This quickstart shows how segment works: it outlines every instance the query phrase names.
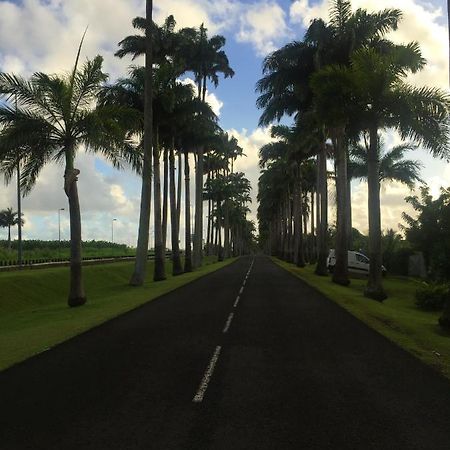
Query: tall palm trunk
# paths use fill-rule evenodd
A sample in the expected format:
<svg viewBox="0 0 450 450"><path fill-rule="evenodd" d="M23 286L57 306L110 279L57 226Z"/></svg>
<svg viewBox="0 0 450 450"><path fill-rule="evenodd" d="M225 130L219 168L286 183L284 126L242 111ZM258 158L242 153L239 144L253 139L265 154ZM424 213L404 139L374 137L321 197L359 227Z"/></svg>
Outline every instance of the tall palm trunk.
<svg viewBox="0 0 450 450"><path fill-rule="evenodd" d="M294 256L294 241L293 218L293 211L292 202L289 194L287 198L287 213L288 233L287 254L287 258L286 258L288 262L293 262Z"/></svg>
<svg viewBox="0 0 450 450"><path fill-rule="evenodd" d="M301 169L302 168L298 167L298 179L297 183L298 187L298 193L299 201L298 206L299 224L298 253L298 258L297 267L303 267L307 264L305 263L304 242L304 231L302 228L303 206L302 197L303 199L302 186L301 173Z"/></svg>
<svg viewBox="0 0 450 450"><path fill-rule="evenodd" d="M184 163L185 185L185 246L184 272L192 272L192 264L191 241L191 228L190 205L190 177L189 154L186 149L184 156Z"/></svg>
<svg viewBox="0 0 450 450"><path fill-rule="evenodd" d="M194 235L193 258L193 264L194 268L200 267L202 263L202 252L203 230L203 188L204 150L203 146L199 146L197 150L197 161L195 181L195 216Z"/></svg>
<svg viewBox="0 0 450 450"><path fill-rule="evenodd" d="M20 183L20 161L18 161L17 166L17 202L18 224L18 263L21 267L23 260L23 253L22 232L22 205L21 207L22 199Z"/></svg>
<svg viewBox="0 0 450 450"><path fill-rule="evenodd" d="M317 240L318 252L318 259L315 271L316 274L323 276L327 275L327 265L328 249L327 242L328 220L328 197L327 174L327 167L326 146L324 142L318 156L319 197L317 206L320 211L320 218L318 226Z"/></svg>
<svg viewBox="0 0 450 450"><path fill-rule="evenodd" d="M11 226L8 222L8 250L11 251Z"/></svg>
<svg viewBox="0 0 450 450"><path fill-rule="evenodd" d="M352 236L352 214L351 193L351 181L350 177L348 177L347 182L347 200L346 204L347 212L346 210L347 216L347 234L348 250L352 250L353 241Z"/></svg>
<svg viewBox="0 0 450 450"><path fill-rule="evenodd" d="M294 182L293 203L294 229L294 262L298 267L302 267L305 265L300 260L300 240L301 240L300 236L302 231L301 229L300 206L300 197L299 182L297 175Z"/></svg>
<svg viewBox="0 0 450 450"><path fill-rule="evenodd" d="M164 253L164 255L167 247L167 235L168 213L168 198L169 194L168 189L168 150L164 147L163 154L163 202L162 225L162 242Z"/></svg>
<svg viewBox="0 0 450 450"><path fill-rule="evenodd" d="M177 201L176 205L177 215L177 227L179 231L180 229L181 207L182 191L182 175L183 171L182 160L182 154L180 150L178 153L177 159L178 163L177 165L178 169L177 178Z"/></svg>
<svg viewBox="0 0 450 450"><path fill-rule="evenodd" d="M381 229L380 196L379 164L378 142L378 128L375 126L370 129L370 143L368 155L368 208L369 230L369 255L370 259L368 283L364 293L366 297L381 301L388 298L382 286L382 252Z"/></svg>
<svg viewBox="0 0 450 450"><path fill-rule="evenodd" d="M282 201L281 201L278 209L278 213L279 233L279 239L278 252L277 256L280 258L284 257L283 251L284 249L285 231L284 210L284 206Z"/></svg>
<svg viewBox="0 0 450 450"><path fill-rule="evenodd" d="M72 307L80 306L86 303L86 298L82 274L81 218L79 200L77 186L77 182L80 171L73 167L73 152L70 150L66 150L66 163L64 189L67 196L69 204L70 230L71 245L70 250L70 287L68 299L68 305Z"/></svg>
<svg viewBox="0 0 450 450"><path fill-rule="evenodd" d="M217 219L216 222L216 226L214 228L214 233L215 233L214 237L214 241L215 255L218 255L218 229L219 231L217 224ZM218 205L216 205L216 210L218 207Z"/></svg>
<svg viewBox="0 0 450 450"><path fill-rule="evenodd" d="M170 198L171 231L172 264L173 262L172 273L174 276L179 275L183 272L180 255L179 246L179 233L177 212L176 203L175 178L175 163L174 146L172 145L170 149L169 162L169 170Z"/></svg>
<svg viewBox="0 0 450 450"><path fill-rule="evenodd" d="M229 258L230 256L230 224L229 211L229 207L228 200L225 200L224 205L224 258Z"/></svg>
<svg viewBox="0 0 450 450"><path fill-rule="evenodd" d="M308 217L306 208L303 208L303 226L304 246L304 252L305 262L309 262L310 261L310 257L308 243L308 238L307 221ZM305 201L304 205L306 205L306 198L305 196Z"/></svg>
<svg viewBox="0 0 450 450"><path fill-rule="evenodd" d="M315 206L315 193L313 188L311 191L311 206L310 221L311 233L310 258L310 262L311 264L316 262L316 242L315 229L314 218L315 208L317 208L317 206Z"/></svg>
<svg viewBox="0 0 450 450"><path fill-rule="evenodd" d="M289 228L288 219L289 221L288 209L289 205L288 204L288 194L287 194L283 203L283 230L284 236L283 247L282 251L283 257L284 260L288 260L289 248Z"/></svg>
<svg viewBox="0 0 450 450"><path fill-rule="evenodd" d="M224 257L224 254L222 244L221 220L222 210L222 206L220 201L218 201L217 204L218 210L217 219L217 223L218 243L218 261L223 261Z"/></svg>
<svg viewBox="0 0 450 450"><path fill-rule="evenodd" d="M208 257L211 253L211 242L210 238L211 224L211 217L212 203L211 198L208 198L208 208L207 225L206 250L206 254ZM208 183L211 177L210 171L208 171L207 178L207 183Z"/></svg>
<svg viewBox="0 0 450 450"><path fill-rule="evenodd" d="M165 268L165 252L163 246L163 241L161 215L161 191L160 168L160 160L159 137L158 128L155 129L155 144L153 148L153 170L154 192L154 229L155 251L154 278L153 276L154 281L161 281L166 279Z"/></svg>
<svg viewBox="0 0 450 450"><path fill-rule="evenodd" d="M315 251L315 257L317 262L319 255L319 236L320 232L321 212L320 197L321 199L321 182L320 178L321 174L320 163L320 157L321 149L317 155L317 159L316 163L317 167L316 174L316 187L315 185L316 191L315 195L316 203L315 217L316 223L316 230ZM325 169L326 171L326 166Z"/></svg>
<svg viewBox="0 0 450 450"><path fill-rule="evenodd" d="M145 79L144 122L144 155L142 179L139 224L135 263L133 273L130 280L130 285L137 286L143 285L146 276L148 256L149 232L151 206L152 182L151 176L152 158L153 128L152 93L152 43L151 34L152 12L153 0L146 0L146 14L147 22L145 43L146 47L145 56Z"/></svg>
<svg viewBox="0 0 450 450"><path fill-rule="evenodd" d="M332 279L334 283L347 286L350 282L348 272L348 251L347 228L347 209L346 205L348 196L347 195L347 149L344 140L344 129L341 128L336 131L334 142L336 158L336 183L337 205L337 223L336 246L335 252L336 256L336 263L333 271L333 275Z"/></svg>

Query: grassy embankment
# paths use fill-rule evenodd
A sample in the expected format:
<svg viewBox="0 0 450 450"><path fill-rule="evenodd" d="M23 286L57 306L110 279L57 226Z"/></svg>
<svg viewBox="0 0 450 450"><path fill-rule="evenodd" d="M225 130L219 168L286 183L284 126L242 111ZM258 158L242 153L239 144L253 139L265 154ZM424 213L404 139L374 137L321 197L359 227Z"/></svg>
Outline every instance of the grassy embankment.
<svg viewBox="0 0 450 450"><path fill-rule="evenodd" d="M381 303L363 297L363 291L367 281L363 279L352 279L350 287L342 287L331 282L330 277L319 277L314 274L314 266L309 266L300 269L293 265L274 258L274 262L300 278L351 313L372 328L416 356L424 362L432 366L450 379L450 334L445 333L438 325L438 318L441 313L421 310L416 306L414 297L418 284L416 280L400 277L388 276L383 282L390 298Z"/></svg>
<svg viewBox="0 0 450 450"><path fill-rule="evenodd" d="M69 277L68 267L0 273L0 370L1 370L57 344L138 306L220 268L235 260L233 259L213 264L214 258L206 258L204 266L193 272L176 277L168 276L166 281L154 283L152 279L153 263L149 262L148 269L149 275L144 287L129 287L128 282L133 266L133 262L88 266L84 267L85 285L89 302L79 308L67 308L66 300ZM167 262L167 273L171 274L171 264Z"/></svg>

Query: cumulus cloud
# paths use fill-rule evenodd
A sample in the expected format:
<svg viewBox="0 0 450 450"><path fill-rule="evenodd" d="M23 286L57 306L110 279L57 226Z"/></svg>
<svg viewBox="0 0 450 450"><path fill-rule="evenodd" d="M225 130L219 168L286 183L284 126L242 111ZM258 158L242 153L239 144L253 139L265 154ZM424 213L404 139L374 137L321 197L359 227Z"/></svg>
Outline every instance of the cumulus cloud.
<svg viewBox="0 0 450 450"><path fill-rule="evenodd" d="M263 2L248 6L239 19L240 23L240 28L237 37L237 41L251 43L256 49L258 54L263 56L275 50L280 42L292 35L286 21L286 13L277 2Z"/></svg>
<svg viewBox="0 0 450 450"><path fill-rule="evenodd" d="M404 211L413 216L415 214L413 208L404 200L407 196L412 194L408 187L396 182L383 185L380 193L381 199L381 221L382 229L387 229L391 228L399 232L399 224L402 223L401 216ZM352 225L363 233L368 233L368 198L367 183L361 182L352 187Z"/></svg>
<svg viewBox="0 0 450 450"><path fill-rule="evenodd" d="M99 53L105 56L105 68L114 78L123 72L128 62L113 57L118 42L126 35L132 32L131 19L135 16L143 13L143 2L136 0L102 0L101 2L86 0L69 1L65 0L44 1L40 0L25 0L19 3L0 2L0 68L4 71L20 72L26 75L36 71L53 72L67 71L73 65L80 40L85 29L89 26L83 49L83 57L92 57Z"/></svg>
<svg viewBox="0 0 450 450"><path fill-rule="evenodd" d="M352 0L353 9L364 8L370 11L379 11L386 8L400 8L403 14L398 30L387 36L397 43L405 43L413 41L419 41L423 55L428 61L426 69L410 77L411 81L418 85L428 85L448 89L448 70L449 64L448 59L449 45L448 32L443 20L445 12L442 6L438 6L430 2L425 2L414 0L403 0L397 4L391 0ZM316 3L309 0L296 0L290 7L290 18L293 23L300 23L306 28L314 17L328 20L329 6L328 0L322 0Z"/></svg>

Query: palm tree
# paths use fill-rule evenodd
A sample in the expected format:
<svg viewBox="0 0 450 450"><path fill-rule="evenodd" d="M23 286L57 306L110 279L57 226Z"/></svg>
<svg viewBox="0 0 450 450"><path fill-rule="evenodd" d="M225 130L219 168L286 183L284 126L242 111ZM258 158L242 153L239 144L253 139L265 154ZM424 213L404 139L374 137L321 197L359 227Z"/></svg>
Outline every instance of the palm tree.
<svg viewBox="0 0 450 450"><path fill-rule="evenodd" d="M193 109L191 114L186 114L177 121L179 128L177 130L180 148L184 154L185 193L185 264L184 271L190 271L194 268L191 251L191 234L190 211L190 175L189 152L195 155L199 146L205 145L210 141L215 139L215 135L218 129L217 118L210 106L197 98L191 105Z"/></svg>
<svg viewBox="0 0 450 450"><path fill-rule="evenodd" d="M153 55L152 26L153 0L146 0L146 14L144 46L143 47L145 55L145 80L144 109L143 134L143 158L142 181L138 236L134 269L133 273L130 280L130 285L137 286L143 285L146 275L148 255L149 232L151 203L151 178L152 156L153 134L153 112L152 108L153 96Z"/></svg>
<svg viewBox="0 0 450 450"><path fill-rule="evenodd" d="M424 181L420 178L420 171L423 166L421 162L414 160L405 159L405 152L417 149L417 145L410 142L397 145L388 150L383 150L384 146L384 140L379 135L378 142L379 176L380 186L383 181L392 182L400 182L413 190L416 182L421 183ZM368 174L367 165L368 167L368 143L366 139L364 145L360 144L350 146L348 170L351 178L356 179L367 180Z"/></svg>
<svg viewBox="0 0 450 450"><path fill-rule="evenodd" d="M65 162L64 189L69 201L71 240L70 289L68 299L69 306L77 306L86 303L86 298L82 277L81 236L81 222L77 183L80 172L75 166L76 155L81 146L85 146L87 151L99 153L108 159L117 167L121 167L126 157L129 161L136 160L137 153L126 141L125 130L118 124L126 121L135 122L135 117L130 111L119 107L101 107L96 104L96 96L107 77L102 70L102 60L100 56L88 61L79 69L78 64L81 47L81 43L74 68L70 74L61 76L35 73L28 82L21 77L9 74L0 74L0 93L8 97L16 96L18 104L17 110L6 105L0 106L0 124L4 127L0 135L0 158L3 162L3 170L10 173L16 169L18 157L23 163L21 184L24 193L30 191L43 167L51 161Z"/></svg>
<svg viewBox="0 0 450 450"><path fill-rule="evenodd" d="M218 83L218 74L222 73L226 78L235 75L230 67L225 52L221 49L225 44L225 38L221 36L214 36L208 40L206 28L202 25L199 29L191 28L184 28L174 33L175 21L173 16L169 16L161 28L154 23L138 17L133 20L133 25L136 29L143 30L147 23L155 45L154 54L154 63L160 66L170 62L173 68L174 79L186 72L193 72L198 89L198 98L205 101L207 79L211 80L216 87ZM194 249L194 266L200 265L202 253L203 187L203 158L204 148L203 143L195 149L196 155L196 211ZM125 37L119 44L120 48L116 55L120 57L131 55L135 58L143 53L145 47L143 43L145 38L139 35Z"/></svg>
<svg viewBox="0 0 450 450"><path fill-rule="evenodd" d="M151 200L152 168L152 158L153 160L154 183L155 213L155 263L154 280L165 280L165 259L163 239L163 233L159 210L160 196L160 190L159 171L156 175L156 165L159 169L159 149L154 147L153 124L153 64L166 64L173 56L176 41L174 31L175 21L172 15L168 17L162 27L158 27L152 20L153 0L146 0L146 18L137 17L133 21L133 26L137 29L144 31L144 35L128 36L119 43L120 48L115 55L121 58L131 54L134 58L145 53L145 81L144 148L144 164L142 181L141 202L138 239L134 272L130 281L131 285L142 285L145 279L148 251ZM168 192L165 188L166 199ZM158 160L154 160L157 155Z"/></svg>
<svg viewBox="0 0 450 450"><path fill-rule="evenodd" d="M198 90L198 98L205 102L206 96L207 80L210 79L216 87L219 81L218 74L222 73L225 78L234 76L234 72L229 65L228 59L225 53L221 48L225 45L225 37L217 35L208 39L207 34L207 30L202 24L198 30L186 29L180 30L181 42L182 49L180 53L184 55L187 63L187 71L193 71ZM203 223L203 203L204 145L200 144L196 150L195 206L195 215L193 255L193 263L194 267L200 266L202 261Z"/></svg>
<svg viewBox="0 0 450 450"><path fill-rule="evenodd" d="M410 138L430 151L435 156L450 157L450 137L448 127L450 107L450 97L441 90L430 88L417 88L407 84L404 79L409 72L415 72L423 68L425 63L415 42L398 49L394 48L388 55L382 55L371 49L363 49L356 52L352 58L351 76L354 83L353 91L360 107L361 120L369 134L369 145L367 153L369 201L369 239L370 267L368 284L364 294L369 297L380 300L387 298L382 286L381 258L382 254L381 247L380 189L379 130L386 128L396 128L403 139Z"/></svg>
<svg viewBox="0 0 450 450"><path fill-rule="evenodd" d="M418 147L412 143L405 143L395 146L391 149L387 150L383 150L385 144L380 136L378 142L379 176L380 182L380 186L383 181L394 181L402 183L412 189L416 182L422 183L423 181L420 177L420 171L423 165L418 161L405 159L404 156L407 151L415 150ZM364 144L358 143L351 145L349 150L348 173L349 180L354 179L367 180L368 174L368 162L367 157L369 148L368 139L364 137ZM352 244L352 237L351 233L352 227L352 212L351 199L349 199L348 218L350 232L349 241L349 249Z"/></svg>
<svg viewBox="0 0 450 450"><path fill-rule="evenodd" d="M12 207L7 208L7 209L0 211L0 227L8 228L8 249L11 250L11 227L18 225L23 226L25 220L21 219L19 221L19 213L13 211Z"/></svg>

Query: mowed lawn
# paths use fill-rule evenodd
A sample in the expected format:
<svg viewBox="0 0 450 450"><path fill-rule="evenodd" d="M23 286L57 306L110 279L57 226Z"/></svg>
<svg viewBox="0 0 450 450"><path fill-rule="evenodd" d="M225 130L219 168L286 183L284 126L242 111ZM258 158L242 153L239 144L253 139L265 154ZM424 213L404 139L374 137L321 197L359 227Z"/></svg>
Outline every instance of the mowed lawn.
<svg viewBox="0 0 450 450"><path fill-rule="evenodd" d="M143 287L130 287L128 282L133 269L133 262L122 262L84 267L85 286L88 300L84 306L70 309L67 305L67 294L69 278L69 267L16 271L0 273L0 371L10 366L129 310L231 263L234 259L219 263L215 262L217 258L206 258L204 266L193 272L175 277L170 276L171 264L167 263L168 280L156 283L152 281L153 261L148 263L148 280Z"/></svg>
<svg viewBox="0 0 450 450"><path fill-rule="evenodd" d="M439 371L450 379L450 334L443 331L438 324L438 319L441 313L419 310L415 304L415 292L420 283L415 280L401 277L387 276L384 280L384 284L390 298L381 303L364 297L363 292L366 283L364 279L352 279L349 287L340 286L331 282L331 277L319 277L314 274L315 265L301 268L274 258L276 263L300 278L332 300L337 303L366 324L416 356Z"/></svg>

